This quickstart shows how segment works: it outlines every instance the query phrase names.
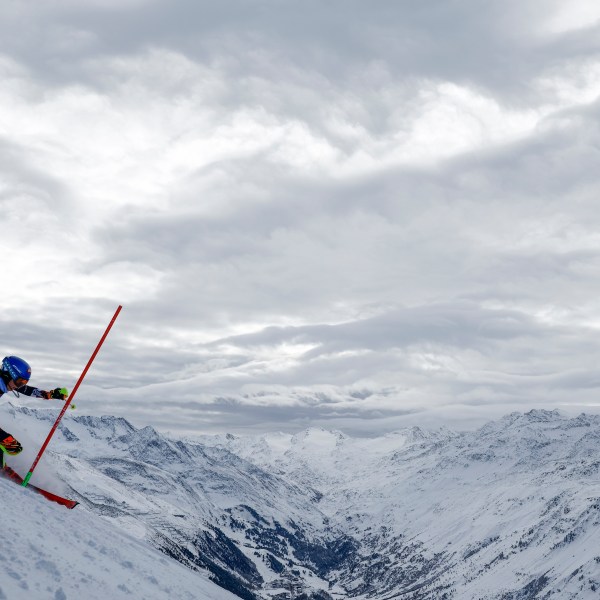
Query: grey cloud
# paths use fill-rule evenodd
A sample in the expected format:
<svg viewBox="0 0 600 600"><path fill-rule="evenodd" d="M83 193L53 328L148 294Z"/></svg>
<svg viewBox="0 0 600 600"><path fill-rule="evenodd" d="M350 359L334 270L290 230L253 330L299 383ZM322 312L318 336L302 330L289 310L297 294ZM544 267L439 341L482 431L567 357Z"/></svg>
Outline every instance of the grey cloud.
<svg viewBox="0 0 600 600"><path fill-rule="evenodd" d="M73 205L71 196L67 185L59 179L39 168L35 162L35 158L24 146L15 141L6 139L0 136L0 176L3 184L0 193L0 198L5 214L9 214L7 208L10 204L16 209L19 205L23 207L23 198L27 197L35 200L52 211L65 214L65 218L68 219L69 210ZM22 215L21 222L25 221L25 215Z"/></svg>
<svg viewBox="0 0 600 600"><path fill-rule="evenodd" d="M131 54L151 46L171 48L202 62L215 62L226 59L231 67L232 83L235 88L235 75L247 76L251 71L268 79L286 77L280 66L286 63L325 74L331 80L345 79L349 86L356 75L356 69L378 61L397 79L429 77L436 79L476 82L501 94L510 91L512 101L522 100L530 91L524 83L555 58L585 54L593 38L594 31L587 32L590 42L583 44L581 36L565 36L544 41L531 36L529 25L547 14L548 6L534 1L512 5L498 0L486 3L484 11L478 2L429 2L425 5L390 0L367 5L357 0L325 3L314 0L297 5L272 1L247 2L235 0L218 2L179 0L171 2L140 2L125 6L93 4L64 6L58 10L21 7L4 17L3 37L5 45L36 69L38 76L69 77L69 72L85 78L85 72L76 65L80 59L100 54ZM70 32L89 33L88 44L57 43ZM64 59L73 59L67 68Z"/></svg>
<svg viewBox="0 0 600 600"><path fill-rule="evenodd" d="M352 348L382 349L426 342L465 346L482 339L508 339L521 336L541 335L543 330L527 315L517 311L501 310L485 310L473 304L456 304L452 305L437 305L403 309L361 321L336 325L279 328L274 326L261 332L218 341L216 344L230 343L244 347L265 344L280 344L286 341L302 343L323 343L324 348L307 353L309 358L323 352Z"/></svg>
<svg viewBox="0 0 600 600"><path fill-rule="evenodd" d="M157 125L166 129L136 156L124 157L122 148L106 147L111 176L122 183L131 171L113 167L126 158L149 177L182 139L224 141L219 126L232 131L220 154L192 157L149 191L149 203L114 198L112 187L97 193L116 208L95 222L96 188L105 172L77 171L78 158L64 149L64 140L35 133L1 141L3 209L26 189L67 224L62 235L84 240L66 273L39 273L39 285L12 291L18 307L4 313L0 325L7 352L24 353L43 381L77 376L118 302L126 307L82 390L83 405L168 429L298 428L310 422L366 431L453 412L466 421L485 412L541 403L593 402L596 391L597 232L598 101L577 101L577 81L562 111L559 104L531 130L524 126L509 140L476 145L446 160L435 158L410 167L394 154L425 109L423 93L442 81L468 88L498 109L488 124L473 117L483 130L512 110L505 123L556 104L562 88L542 87L538 79L562 76L580 60L582 68L597 55L597 28L546 38L532 28L546 7L545 3L468 2L306 2L298 6L271 1L179 2L94 3L12 8L0 18L3 54L18 65L23 105L33 118L48 97L59 106L64 89L96 91L105 109L119 115L118 124L140 117L134 137ZM234 141L236 117L278 132L271 139L239 149ZM294 161L306 142L291 140L293 126L326 148L328 159L310 158L308 167ZM47 296L44 284L80 277L81 293ZM471 108L451 107L443 124L449 127ZM49 162L35 162L38 149L58 148ZM182 108L183 119L165 124L160 117ZM75 179L93 173L92 184L78 189ZM2 248L12 258L21 249L11 245ZM90 139L89 145L120 142ZM50 251L40 243L39 256Z"/></svg>
<svg viewBox="0 0 600 600"><path fill-rule="evenodd" d="M356 431L363 435L376 427L380 431L384 422L392 418L399 418L413 413L406 410L344 410L336 411L326 406L314 403L303 406L268 406L245 405L232 399L221 398L207 405L200 402L177 404L175 409L171 408L168 418L163 411L153 411L141 405L134 411L123 411L123 406L108 399L103 404L101 414L109 413L122 415L140 425L151 423L159 429L168 429L187 434L195 434L206 431L227 431L243 433L257 433L267 429L293 432L311 426L321 425L325 427L336 428L343 419L346 431Z"/></svg>

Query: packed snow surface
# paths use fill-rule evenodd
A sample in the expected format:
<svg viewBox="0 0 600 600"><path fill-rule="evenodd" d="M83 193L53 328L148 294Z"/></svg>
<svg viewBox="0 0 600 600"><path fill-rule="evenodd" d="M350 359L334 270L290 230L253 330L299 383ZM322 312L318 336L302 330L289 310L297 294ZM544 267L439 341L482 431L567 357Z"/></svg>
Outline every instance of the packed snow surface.
<svg viewBox="0 0 600 600"><path fill-rule="evenodd" d="M0 553L0 600L91 600L122 599L233 600L235 596L210 582L205 574L192 571L152 547L148 542L124 532L115 521L94 514L81 505L72 510L51 502L30 490L0 476L0 493L3 501L0 515L3 549ZM64 485L58 478L52 479L47 471L44 476L48 490L57 494ZM2 424L6 427L11 418L4 418ZM7 417L5 407L1 407L0 414Z"/></svg>

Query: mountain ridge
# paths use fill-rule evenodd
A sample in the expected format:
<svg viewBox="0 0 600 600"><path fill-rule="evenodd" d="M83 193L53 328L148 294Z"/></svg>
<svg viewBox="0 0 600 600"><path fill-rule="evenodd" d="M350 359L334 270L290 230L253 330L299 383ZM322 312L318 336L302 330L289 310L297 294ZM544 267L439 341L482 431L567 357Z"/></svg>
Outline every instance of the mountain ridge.
<svg viewBox="0 0 600 600"><path fill-rule="evenodd" d="M123 418L70 416L61 423L48 462L67 489L82 502L82 509L104 516L192 569L210 572L214 582L246 599L284 600L293 588L299 597L326 599L339 597L380 600L399 596L413 600L567 598L593 598L600 587L600 549L596 553L600 532L600 416L582 414L572 419L556 411L534 410L524 413L511 413L472 432L410 428L375 438L353 438L341 432L316 428L297 433L242 437L229 434L181 439L168 437L151 428L137 429ZM29 428L48 421L45 409L2 407Z"/></svg>

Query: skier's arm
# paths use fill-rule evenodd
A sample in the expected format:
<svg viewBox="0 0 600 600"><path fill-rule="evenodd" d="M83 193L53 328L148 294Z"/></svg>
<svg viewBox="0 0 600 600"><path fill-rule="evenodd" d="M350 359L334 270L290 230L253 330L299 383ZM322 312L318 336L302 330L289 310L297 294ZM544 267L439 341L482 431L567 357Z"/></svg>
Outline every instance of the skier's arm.
<svg viewBox="0 0 600 600"><path fill-rule="evenodd" d="M16 389L18 393L33 397L41 398L45 398L45 391L35 387L27 385L24 385Z"/></svg>
<svg viewBox="0 0 600 600"><path fill-rule="evenodd" d="M55 388L54 390L48 391L28 385L23 385L15 391L33 397L39 398L47 400L55 399L64 400L68 397L68 391L64 388Z"/></svg>

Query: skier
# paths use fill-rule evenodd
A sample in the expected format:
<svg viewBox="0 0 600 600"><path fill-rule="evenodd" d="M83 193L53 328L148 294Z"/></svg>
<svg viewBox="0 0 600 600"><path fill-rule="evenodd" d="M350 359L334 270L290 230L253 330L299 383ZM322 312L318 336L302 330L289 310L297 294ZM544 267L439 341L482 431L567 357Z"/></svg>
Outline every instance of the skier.
<svg viewBox="0 0 600 600"><path fill-rule="evenodd" d="M11 391L17 396L21 393L34 397L48 400L52 399L65 400L69 397L67 388L56 388L50 391L46 391L38 388L27 385L31 375L31 369L28 363L19 357L13 356L7 356L2 361L0 368L0 397L5 393ZM12 435L0 428L0 450L8 454L13 455L20 453L23 449L21 445Z"/></svg>

